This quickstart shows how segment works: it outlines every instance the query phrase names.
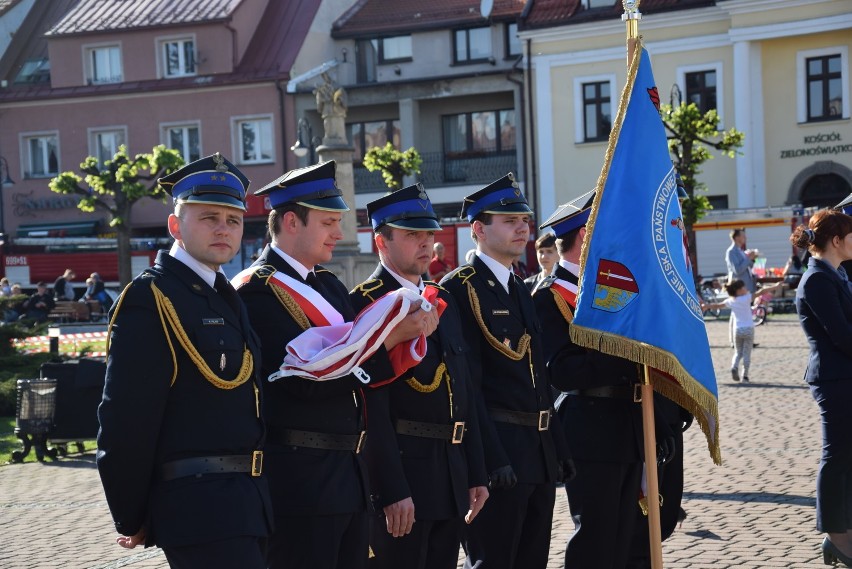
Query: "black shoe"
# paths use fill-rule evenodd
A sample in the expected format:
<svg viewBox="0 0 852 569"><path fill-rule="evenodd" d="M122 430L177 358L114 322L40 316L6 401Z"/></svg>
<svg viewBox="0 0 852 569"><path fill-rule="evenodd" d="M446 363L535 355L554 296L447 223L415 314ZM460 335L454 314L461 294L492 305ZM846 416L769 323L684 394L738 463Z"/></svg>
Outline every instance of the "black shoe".
<svg viewBox="0 0 852 569"><path fill-rule="evenodd" d="M737 369L731 369L731 372L732 380L739 383L740 379Z"/></svg>
<svg viewBox="0 0 852 569"><path fill-rule="evenodd" d="M749 377L746 375L745 374L742 378L742 382L749 382Z"/></svg>
<svg viewBox="0 0 852 569"><path fill-rule="evenodd" d="M852 567L852 558L848 557L842 552L826 537L822 543L822 547L824 562L827 565L833 565L836 563L841 563L848 567Z"/></svg>
<svg viewBox="0 0 852 569"><path fill-rule="evenodd" d="M757 343L753 343L753 348L756 348L760 345Z"/></svg>

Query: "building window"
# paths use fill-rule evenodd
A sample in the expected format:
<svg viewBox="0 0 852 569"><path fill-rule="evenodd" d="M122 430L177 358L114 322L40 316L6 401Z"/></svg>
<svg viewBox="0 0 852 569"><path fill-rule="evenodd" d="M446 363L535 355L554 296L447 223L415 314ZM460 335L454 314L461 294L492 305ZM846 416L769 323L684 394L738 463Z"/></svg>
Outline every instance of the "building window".
<svg viewBox="0 0 852 569"><path fill-rule="evenodd" d="M37 84L50 82L50 63L48 58L37 58L25 61L13 82L17 84Z"/></svg>
<svg viewBox="0 0 852 569"><path fill-rule="evenodd" d="M608 140L612 124L611 107L611 84L607 81L583 83L582 89L583 123L583 142L590 142Z"/></svg>
<svg viewBox="0 0 852 569"><path fill-rule="evenodd" d="M729 205L729 196L726 194L722 194L720 195L705 195L708 201L713 210L719 210L728 209Z"/></svg>
<svg viewBox="0 0 852 569"><path fill-rule="evenodd" d="M444 153L452 157L470 155L477 155L508 152L514 152L516 143L515 122L515 110L508 109L495 111L483 111L443 116Z"/></svg>
<svg viewBox="0 0 852 569"><path fill-rule="evenodd" d="M383 64L412 61L412 43L410 35L377 39L373 42L378 44L378 60L379 64Z"/></svg>
<svg viewBox="0 0 852 569"><path fill-rule="evenodd" d="M162 70L163 77L174 77L191 76L196 74L195 41L191 38L166 39L160 41L160 47Z"/></svg>
<svg viewBox="0 0 852 569"><path fill-rule="evenodd" d="M356 42L356 80L358 84L368 83L372 83L376 81L376 70L378 59L378 50L375 40L360 40Z"/></svg>
<svg viewBox="0 0 852 569"><path fill-rule="evenodd" d="M716 72L712 71L702 71L687 73L685 75L685 103L694 103L701 113L704 114L710 110L717 108Z"/></svg>
<svg viewBox="0 0 852 569"><path fill-rule="evenodd" d="M178 150L186 163L197 160L201 157L200 138L200 128L198 123L192 123L188 124L174 124L162 125L162 134L161 139L168 148Z"/></svg>
<svg viewBox="0 0 852 569"><path fill-rule="evenodd" d="M126 145L127 141L126 131L126 127L109 127L111 128L94 129L90 129L89 134L90 155L98 159L99 164L102 165L107 161L111 161L121 145Z"/></svg>
<svg viewBox="0 0 852 569"><path fill-rule="evenodd" d="M361 162L366 152L371 148L384 146L387 142L391 142L395 148L399 149L401 145L400 130L400 120L392 119L387 120L356 123L351 123L347 125L347 134L354 147L354 156L357 163Z"/></svg>
<svg viewBox="0 0 852 569"><path fill-rule="evenodd" d="M482 27L478 28L472 28L454 31L454 63L472 63L488 61L492 56L491 35L491 31L489 27Z"/></svg>
<svg viewBox="0 0 852 569"><path fill-rule="evenodd" d="M842 106L842 88L841 59L839 55L806 58L807 106L807 122L829 120L840 118Z"/></svg>
<svg viewBox="0 0 852 569"><path fill-rule="evenodd" d="M268 116L264 117L234 118L234 133L236 140L237 154L239 163L244 164L272 162L274 153L272 118Z"/></svg>
<svg viewBox="0 0 852 569"><path fill-rule="evenodd" d="M87 83L96 85L101 84L120 83L123 79L121 56L121 49L119 45L110 45L86 48L86 57Z"/></svg>
<svg viewBox="0 0 852 569"><path fill-rule="evenodd" d="M513 22L508 24L505 28L506 32L505 42L506 48L506 58L513 58L522 55L523 50L521 41L518 36L518 24Z"/></svg>
<svg viewBox="0 0 852 569"><path fill-rule="evenodd" d="M27 159L25 177L30 178L51 177L59 174L58 155L58 135L55 133L44 133L46 134L28 135L24 135L23 138L25 149L24 155Z"/></svg>
<svg viewBox="0 0 852 569"><path fill-rule="evenodd" d="M797 52L797 122L802 123L850 118L850 90L848 52L848 46L843 45L815 50Z"/></svg>

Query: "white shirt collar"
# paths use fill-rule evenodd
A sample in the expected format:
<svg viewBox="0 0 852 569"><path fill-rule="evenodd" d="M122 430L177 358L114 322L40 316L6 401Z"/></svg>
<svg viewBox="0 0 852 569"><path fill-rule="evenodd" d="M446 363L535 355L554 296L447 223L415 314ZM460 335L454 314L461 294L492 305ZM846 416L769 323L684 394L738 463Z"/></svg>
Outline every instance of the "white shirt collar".
<svg viewBox="0 0 852 569"><path fill-rule="evenodd" d="M306 280L308 273L313 272L312 268L309 269L293 258L284 252L279 248L275 246L271 246L271 249L275 252L296 271L303 280Z"/></svg>
<svg viewBox="0 0 852 569"><path fill-rule="evenodd" d="M168 254L184 264L194 272L212 288L215 288L215 282L216 272L206 265L200 262L189 254L188 252L175 241ZM225 273L220 268L219 272Z"/></svg>
<svg viewBox="0 0 852 569"><path fill-rule="evenodd" d="M565 259L561 259L558 264L570 272L575 276L579 276L580 269L579 265Z"/></svg>
<svg viewBox="0 0 852 569"><path fill-rule="evenodd" d="M507 293L509 292L508 285L511 274L511 270L486 254L481 251L477 251L476 255L480 258L487 267L491 270L498 281Z"/></svg>
<svg viewBox="0 0 852 569"><path fill-rule="evenodd" d="M424 290L425 286L423 283L422 278L420 279L418 284L414 284L409 280L403 277L392 270L383 263L382 265L399 283L403 287L418 293L420 293Z"/></svg>

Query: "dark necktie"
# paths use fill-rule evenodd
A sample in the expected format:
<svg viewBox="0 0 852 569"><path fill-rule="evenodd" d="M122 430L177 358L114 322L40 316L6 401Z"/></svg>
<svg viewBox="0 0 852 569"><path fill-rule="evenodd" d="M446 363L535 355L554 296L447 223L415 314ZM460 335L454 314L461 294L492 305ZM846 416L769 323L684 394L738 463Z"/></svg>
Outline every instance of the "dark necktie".
<svg viewBox="0 0 852 569"><path fill-rule="evenodd" d="M240 300L235 289L226 278L223 273L217 272L215 279L215 288L220 295L232 309L235 315L239 317L241 312L240 307Z"/></svg>
<svg viewBox="0 0 852 569"><path fill-rule="evenodd" d="M322 295L322 287L316 274L311 270L307 275L305 280L308 285L313 289Z"/></svg>

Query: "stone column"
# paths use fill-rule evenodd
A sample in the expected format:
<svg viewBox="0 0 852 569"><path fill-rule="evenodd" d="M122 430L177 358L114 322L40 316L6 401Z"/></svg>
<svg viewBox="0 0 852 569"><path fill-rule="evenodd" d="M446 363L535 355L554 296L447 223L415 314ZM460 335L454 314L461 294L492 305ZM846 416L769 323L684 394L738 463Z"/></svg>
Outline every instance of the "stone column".
<svg viewBox="0 0 852 569"><path fill-rule="evenodd" d="M321 145L317 149L320 162L332 160L336 161L336 183L342 192L344 201L353 209L343 215L342 226L344 237L335 247L334 255L331 262L327 264L329 269L336 273L347 288L351 288L367 279L374 270L378 262L378 257L373 254L365 254L360 252L357 236L353 164L353 148L346 139L345 122L347 107L347 98L345 90L341 87L336 87L327 74L322 73L324 82L315 91L318 111L323 119L324 132Z"/></svg>

